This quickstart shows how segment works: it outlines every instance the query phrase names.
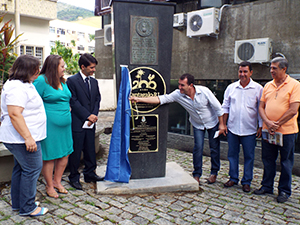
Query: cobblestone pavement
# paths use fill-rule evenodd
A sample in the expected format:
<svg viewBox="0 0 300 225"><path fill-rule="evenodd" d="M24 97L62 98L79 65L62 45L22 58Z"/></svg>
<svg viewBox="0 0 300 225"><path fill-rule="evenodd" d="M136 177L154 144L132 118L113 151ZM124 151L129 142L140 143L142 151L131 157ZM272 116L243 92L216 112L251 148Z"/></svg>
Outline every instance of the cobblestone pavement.
<svg viewBox="0 0 300 225"><path fill-rule="evenodd" d="M182 225L189 224L300 224L300 177L293 176L293 191L292 195L286 203L276 203L277 191L276 189L274 195L257 196L251 193L244 193L240 184L230 188L224 188L223 184L228 180L228 161L222 161L220 170L216 184L207 184L205 179L209 176L210 162L209 157L203 157L203 174L199 191L195 192L166 193L156 194L121 195L117 196L107 195L97 195L95 191L97 185L84 183L82 177L81 178L84 190L80 191L76 190L69 185L67 177L68 172L64 173L63 184L70 192L65 195L61 194L59 199L54 199L45 195L45 184L41 175L37 185L37 200L41 202L41 206L49 208L49 212L44 216L32 218L30 217L22 217L11 210L10 195L10 185L2 187L0 198L0 224L105 224L121 224L125 225L138 224L157 224L161 225L174 224L178 224ZM167 149L167 160L176 162L180 165L191 175L192 169L192 154L171 149ZM106 163L110 139L110 135L101 134L100 143L102 149L105 153L98 160L99 165ZM262 169L255 168L252 186L252 191L260 186L260 182L262 177ZM242 166L240 166L240 176L242 176ZM277 173L275 186L278 182L278 175Z"/></svg>

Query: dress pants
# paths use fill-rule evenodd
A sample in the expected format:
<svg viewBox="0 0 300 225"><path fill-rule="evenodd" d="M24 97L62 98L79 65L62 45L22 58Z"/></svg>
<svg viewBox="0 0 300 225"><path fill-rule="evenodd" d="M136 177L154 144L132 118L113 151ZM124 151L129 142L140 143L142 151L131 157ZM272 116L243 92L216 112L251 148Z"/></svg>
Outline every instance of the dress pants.
<svg viewBox="0 0 300 225"><path fill-rule="evenodd" d="M95 128L91 129L84 129L83 131L79 132L72 132L73 140L73 145L74 151L69 157L69 166L70 172L69 179L72 183L73 182L79 181L80 175L78 171L80 164L81 152L83 152L84 166L85 166L83 172L84 176L91 176L95 175L96 164L95 141Z"/></svg>
<svg viewBox="0 0 300 225"><path fill-rule="evenodd" d="M281 171L280 178L278 186L278 194L283 192L289 196L291 195L292 171L293 166L294 162L294 155L295 143L297 138L297 134L288 134L283 136L283 146L274 145L264 141L262 143L262 159L264 166L264 170L263 179L261 183L263 189L269 192L273 192L273 188L274 180L276 173L276 161L278 156L278 152L280 153L280 157Z"/></svg>

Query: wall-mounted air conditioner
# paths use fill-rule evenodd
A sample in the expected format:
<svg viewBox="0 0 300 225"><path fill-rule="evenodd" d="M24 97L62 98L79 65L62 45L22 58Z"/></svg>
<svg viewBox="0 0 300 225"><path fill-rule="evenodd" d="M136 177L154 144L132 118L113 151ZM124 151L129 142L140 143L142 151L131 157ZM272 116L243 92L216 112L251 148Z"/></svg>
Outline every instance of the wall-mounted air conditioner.
<svg viewBox="0 0 300 225"><path fill-rule="evenodd" d="M173 27L177 28L181 27L185 27L186 25L186 17L187 17L186 13L176 13L178 14L174 14L173 21Z"/></svg>
<svg viewBox="0 0 300 225"><path fill-rule="evenodd" d="M272 53L272 49L271 40L270 38L261 38L257 39L252 39L235 41L235 52L234 61L235 63L239 63L243 61L247 61L253 63L259 63L270 62Z"/></svg>
<svg viewBox="0 0 300 225"><path fill-rule="evenodd" d="M219 15L219 9L212 7L214 8L210 8L189 12L187 14L187 36L191 37L198 36L214 36L218 35L219 31L219 19L218 21Z"/></svg>
<svg viewBox="0 0 300 225"><path fill-rule="evenodd" d="M108 25L104 25L104 45L107 46L112 45L112 31L111 24L106 24Z"/></svg>

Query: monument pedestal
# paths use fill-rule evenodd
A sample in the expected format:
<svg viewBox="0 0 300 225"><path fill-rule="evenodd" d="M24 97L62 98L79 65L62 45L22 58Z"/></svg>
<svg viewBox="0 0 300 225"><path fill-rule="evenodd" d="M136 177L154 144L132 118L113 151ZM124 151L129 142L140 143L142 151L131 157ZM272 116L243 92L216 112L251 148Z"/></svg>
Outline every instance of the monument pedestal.
<svg viewBox="0 0 300 225"><path fill-rule="evenodd" d="M113 46L115 55L115 64L117 91L118 91L121 79L120 69L120 65L128 65L132 82L132 95L142 97L158 96L169 92L172 48L173 20L173 16L175 4L171 3L151 2L144 2L119 0L115 0L112 5L114 42ZM133 179L164 177L166 172L166 157L167 141L168 119L168 105L162 105L164 106L137 103L136 107L133 103L134 114L131 125L130 140L130 147L128 155L132 172L131 177Z"/></svg>

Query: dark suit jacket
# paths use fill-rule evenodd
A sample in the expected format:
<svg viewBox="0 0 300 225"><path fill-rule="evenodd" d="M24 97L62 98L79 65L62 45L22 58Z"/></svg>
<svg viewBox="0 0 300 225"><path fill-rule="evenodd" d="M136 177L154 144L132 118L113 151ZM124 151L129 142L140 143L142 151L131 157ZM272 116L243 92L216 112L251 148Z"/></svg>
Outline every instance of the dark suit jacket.
<svg viewBox="0 0 300 225"><path fill-rule="evenodd" d="M100 94L97 80L91 77L90 78L90 87L91 91L90 98L86 86L82 78L80 73L76 73L78 74L72 76L67 79L67 84L72 94L70 101L72 120L72 131L78 132L83 131L82 127L84 123L91 114L98 115L101 97Z"/></svg>

